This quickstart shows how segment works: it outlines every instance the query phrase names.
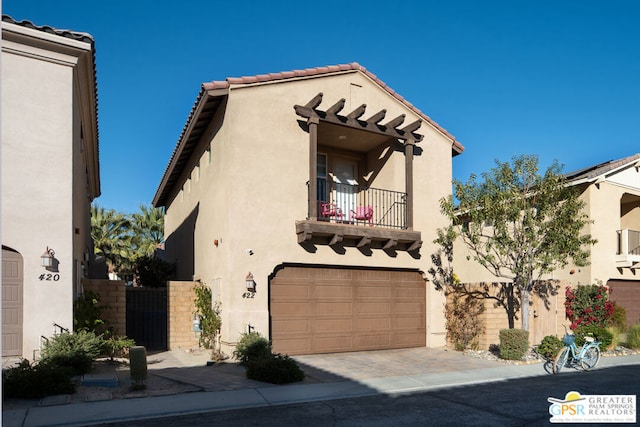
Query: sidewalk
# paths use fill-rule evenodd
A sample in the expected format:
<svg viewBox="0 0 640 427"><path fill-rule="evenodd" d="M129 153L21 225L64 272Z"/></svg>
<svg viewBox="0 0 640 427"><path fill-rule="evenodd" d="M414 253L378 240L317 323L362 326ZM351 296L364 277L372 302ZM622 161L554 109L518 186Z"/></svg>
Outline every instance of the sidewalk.
<svg viewBox="0 0 640 427"><path fill-rule="evenodd" d="M542 363L516 365L508 363L476 359L451 351L421 348L413 349L303 356L295 357L307 376L304 382L287 385L272 385L246 379L243 368L233 364L208 366L175 367L179 363L196 363L197 360L175 352L161 353L161 362L149 366L150 375L180 377L181 383L202 390L169 395L148 395L137 398L126 398L48 406L38 406L3 411L3 426L74 426L225 410L367 396L383 393L392 394L426 391L449 387L535 376L548 375ZM617 357L602 357L599 367L640 364L640 355ZM173 363L174 367L161 367L167 365Z"/></svg>

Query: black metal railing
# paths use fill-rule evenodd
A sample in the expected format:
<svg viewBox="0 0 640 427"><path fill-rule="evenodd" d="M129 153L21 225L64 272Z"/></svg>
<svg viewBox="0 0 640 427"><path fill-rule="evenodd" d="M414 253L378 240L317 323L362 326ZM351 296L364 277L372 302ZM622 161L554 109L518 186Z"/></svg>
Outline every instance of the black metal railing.
<svg viewBox="0 0 640 427"><path fill-rule="evenodd" d="M627 229L623 230L617 230L618 238L618 242L617 255L640 255L640 231L634 230L630 230Z"/></svg>
<svg viewBox="0 0 640 427"><path fill-rule="evenodd" d="M401 229L407 229L407 194L402 192L337 183L319 177L317 185L318 220L330 222Z"/></svg>

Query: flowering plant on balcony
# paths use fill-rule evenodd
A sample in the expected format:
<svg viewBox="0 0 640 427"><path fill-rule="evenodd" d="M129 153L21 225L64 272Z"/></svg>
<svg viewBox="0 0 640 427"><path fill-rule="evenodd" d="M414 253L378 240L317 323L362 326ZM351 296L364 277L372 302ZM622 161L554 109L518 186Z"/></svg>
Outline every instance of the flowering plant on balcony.
<svg viewBox="0 0 640 427"><path fill-rule="evenodd" d="M609 320L613 315L614 305L609 299L611 289L601 284L595 284L591 285L579 285L574 289L567 287L565 293L565 308L566 314L571 323L570 329L575 330L581 326L594 325L602 327L608 326Z"/></svg>

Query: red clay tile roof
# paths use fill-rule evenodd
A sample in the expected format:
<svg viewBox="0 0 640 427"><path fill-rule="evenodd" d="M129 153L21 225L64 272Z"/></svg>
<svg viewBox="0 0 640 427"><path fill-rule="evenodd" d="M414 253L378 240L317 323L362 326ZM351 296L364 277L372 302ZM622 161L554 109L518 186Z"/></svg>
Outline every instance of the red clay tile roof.
<svg viewBox="0 0 640 427"><path fill-rule="evenodd" d="M461 153L465 148L453 136L436 122L429 117L388 86L374 74L356 62L348 64L342 64L282 72L240 77L239 78L231 77L223 81L214 81L205 83L201 86L205 90L226 89L233 85L251 84L283 80L300 77L307 77L346 71L359 71L365 74L386 91L437 129L451 140L456 150Z"/></svg>

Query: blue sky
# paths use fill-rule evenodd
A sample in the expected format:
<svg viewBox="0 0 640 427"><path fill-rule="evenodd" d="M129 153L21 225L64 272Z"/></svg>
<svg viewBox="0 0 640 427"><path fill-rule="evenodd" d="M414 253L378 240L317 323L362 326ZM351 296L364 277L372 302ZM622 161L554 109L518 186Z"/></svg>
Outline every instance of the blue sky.
<svg viewBox="0 0 640 427"><path fill-rule="evenodd" d="M456 137L465 147L465 152L453 160L454 177L465 182L471 173L479 174L492 168L495 160L506 161L519 154L537 154L544 169L555 159L564 165L565 172L640 152L640 0L438 1L425 0L381 2L370 0L303 2L245 0L241 2L117 0L104 1L46 0L3 0L1 11L17 20L29 20L36 24L91 33L95 37L98 79L100 148L102 195L95 201L102 206L124 212L135 212L140 204L150 204L202 82L235 77L354 62L361 64Z"/></svg>

